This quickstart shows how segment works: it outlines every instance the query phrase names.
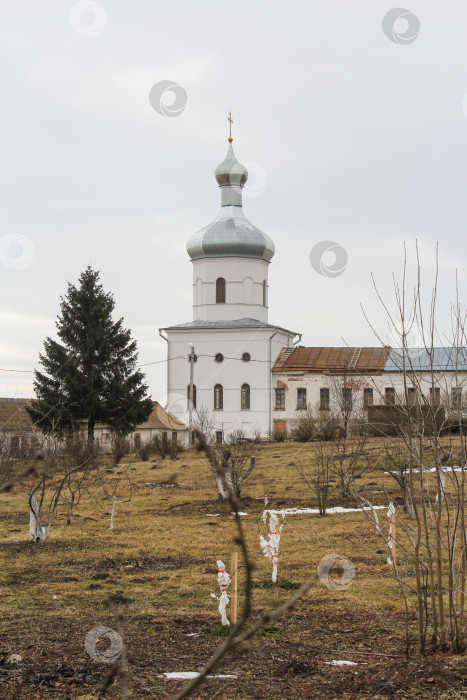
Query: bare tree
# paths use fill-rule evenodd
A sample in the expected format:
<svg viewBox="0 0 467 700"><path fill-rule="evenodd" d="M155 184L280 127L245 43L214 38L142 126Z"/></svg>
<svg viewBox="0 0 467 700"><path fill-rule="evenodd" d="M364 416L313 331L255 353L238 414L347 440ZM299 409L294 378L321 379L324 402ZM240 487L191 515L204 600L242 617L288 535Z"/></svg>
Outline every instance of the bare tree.
<svg viewBox="0 0 467 700"><path fill-rule="evenodd" d="M35 473L30 482L30 487L28 491L28 500L30 519L29 534L33 542L41 542L46 539L53 524L60 499L67 480L71 478L73 474L84 468L87 460L81 464L69 467L64 467L56 455L45 454L37 459ZM42 525L42 520L45 516L46 525Z"/></svg>
<svg viewBox="0 0 467 700"><path fill-rule="evenodd" d="M254 454L256 450L257 443L247 439L242 430L232 431L226 441L221 443L216 442L213 419L209 412L204 408L197 412L196 431L196 437L199 444L203 445L203 450L208 454L210 467L215 479L218 496L221 501L228 501L230 492L239 497L242 484L252 472L255 467L256 459Z"/></svg>
<svg viewBox="0 0 467 700"><path fill-rule="evenodd" d="M114 518L116 505L130 502L132 498L132 482L128 471L129 465L128 463L109 479L108 483L103 486L103 490L107 498L112 499L112 504L110 520L110 530L114 530Z"/></svg>
<svg viewBox="0 0 467 700"><path fill-rule="evenodd" d="M400 282L394 278L394 300L390 303L383 300L375 284L376 291L385 313L391 336L389 342L371 325L382 345L398 345L390 357L397 369L394 388L388 393L392 400L375 427L377 431L386 437L386 450L388 470L399 458L403 444L403 470L395 470L399 479L403 477L414 522L398 511L399 536L398 545L413 562L418 619L419 653L425 654L427 636L431 635L431 643L457 652L464 649L466 636L465 615L466 543L465 502L465 419L462 395L467 376L467 356L465 326L465 313L460 307L456 283L456 298L451 309L452 332L440 334L437 325L438 264L436 270L427 312L421 292L421 266L417 248L417 264L413 290L409 289L407 281L407 258L405 254L402 278ZM455 446L452 434L445 436L447 430L456 426L459 464L455 465ZM412 347L416 337L419 348Z"/></svg>
<svg viewBox="0 0 467 700"><path fill-rule="evenodd" d="M322 441L317 441L311 459L312 460L307 462L300 460L296 466L299 476L313 494L317 501L320 515L325 516L329 498L333 489L332 480L332 468L333 456L329 448L328 444Z"/></svg>
<svg viewBox="0 0 467 700"><path fill-rule="evenodd" d="M90 497L104 479L104 470L103 463L100 459L101 449L97 438L92 443L83 435L77 435L69 436L61 452L61 459L66 473L64 486L62 490L61 499L67 507L66 523L70 525L75 511L84 496Z"/></svg>
<svg viewBox="0 0 467 700"><path fill-rule="evenodd" d="M253 453L255 449L253 444L245 441L242 431L238 431L230 435L226 443L221 444L211 445L212 455L217 467L212 469L216 482L219 499L223 501L228 501L230 493L234 493L236 497L240 497L242 484L252 472L255 467L255 457ZM219 471L220 469L225 477L219 478Z"/></svg>

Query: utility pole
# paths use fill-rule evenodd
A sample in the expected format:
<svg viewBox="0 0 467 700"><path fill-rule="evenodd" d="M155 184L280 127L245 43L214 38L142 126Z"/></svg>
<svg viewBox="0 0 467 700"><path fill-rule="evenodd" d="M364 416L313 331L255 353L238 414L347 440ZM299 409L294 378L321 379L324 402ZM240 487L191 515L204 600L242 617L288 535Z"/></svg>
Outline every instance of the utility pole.
<svg viewBox="0 0 467 700"><path fill-rule="evenodd" d="M193 343L188 343L191 349L189 358L190 362L190 379L189 412L189 446L192 447L193 445L193 420L194 386L193 379L194 371L195 353Z"/></svg>

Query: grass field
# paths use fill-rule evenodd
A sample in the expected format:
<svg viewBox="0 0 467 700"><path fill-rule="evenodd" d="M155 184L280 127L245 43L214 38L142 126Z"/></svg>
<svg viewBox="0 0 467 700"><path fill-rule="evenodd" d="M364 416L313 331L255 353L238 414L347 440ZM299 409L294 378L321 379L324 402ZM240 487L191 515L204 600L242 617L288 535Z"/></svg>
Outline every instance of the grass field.
<svg viewBox="0 0 467 700"><path fill-rule="evenodd" d="M2 621L0 637L0 698L95 698L109 667L91 658L85 648L85 635L96 626L115 627L115 620L103 602L109 594L124 617L123 632L128 658L131 697L171 697L184 683L159 676L167 672L197 671L222 641L217 604L209 594L218 593L216 559L221 558L229 566L236 529L230 507L217 501L214 481L204 455L187 450L174 461L135 462L132 466L133 493L131 502L117 505L114 531L109 531L110 502L101 495L80 505L71 525L67 526L62 508L44 544L29 542L27 500L21 485L0 497L0 613ZM278 584L270 585L271 565L261 553L258 536L265 492L271 508L317 506L297 474L297 464L311 459L313 444L264 444L258 448L256 469L245 483L242 493L243 524L254 568L253 616L282 604L316 569L323 556L335 552L352 560L356 573L353 583L344 591L331 589L318 582L294 609L264 629L234 655L227 656L219 673L237 677L209 680L195 692L195 697L236 698L467 698L463 689L467 672L466 657L434 654L422 660L416 655L415 598L409 597L410 657L405 657L405 611L399 588L386 561L386 538L376 534L370 517L361 512L330 515L287 515L280 545ZM393 480L374 469L357 482L373 505L384 505L400 495ZM413 573L402 551L400 565L409 584ZM353 499L343 502L335 491L329 505L355 506ZM14 666L3 663L10 654L20 654L24 662ZM122 696L117 682L108 693L109 698ZM356 662L354 666L336 666L329 662L340 660ZM387 530L386 510L379 510L382 527ZM240 603L244 570L239 567Z"/></svg>

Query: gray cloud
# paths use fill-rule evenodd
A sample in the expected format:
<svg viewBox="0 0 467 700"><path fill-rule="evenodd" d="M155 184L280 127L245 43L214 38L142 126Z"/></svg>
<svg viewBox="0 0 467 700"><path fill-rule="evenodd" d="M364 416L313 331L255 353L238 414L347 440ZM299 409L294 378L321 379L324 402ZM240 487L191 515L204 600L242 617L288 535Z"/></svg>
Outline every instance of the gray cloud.
<svg viewBox="0 0 467 700"><path fill-rule="evenodd" d="M0 130L2 161L0 172L1 236L14 232L31 239L36 253L25 270L0 265L2 307L1 366L29 369L36 365L44 336L53 332L60 296L88 263L100 269L104 286L114 292L118 311L139 341L141 363L165 359L165 346L157 334L157 327L191 320L191 266L184 247L188 236L216 216L220 196L212 172L226 152L227 113L232 108L236 157L261 165L268 179L261 196L245 198L245 215L274 239L277 251L270 268L270 320L302 331L305 344L369 344L376 342L359 308L361 301L378 317L369 272L375 272L384 295L392 293L391 271L401 271L403 241L420 241L427 272L432 272L435 240L440 240L441 303L448 304L453 292L454 266L459 268L461 288L466 282L464 235L467 219L464 201L467 140L467 117L461 109L467 86L466 8L462 2L448 0L442 9L416 1L408 8L420 18L420 35L408 46L389 41L382 30L382 17L392 7L364 0L311 3L239 2L233 4L205 3L100 2L108 17L104 28L94 37L80 35L69 23L70 2L19 2L0 7ZM346 272L332 280L315 273L308 262L311 247L321 240L335 241L349 253ZM151 87L163 79L181 84L188 94L186 110L169 120L154 111L148 101ZM30 374L0 374L3 395L31 395ZM152 397L165 400L165 365L146 368Z"/></svg>

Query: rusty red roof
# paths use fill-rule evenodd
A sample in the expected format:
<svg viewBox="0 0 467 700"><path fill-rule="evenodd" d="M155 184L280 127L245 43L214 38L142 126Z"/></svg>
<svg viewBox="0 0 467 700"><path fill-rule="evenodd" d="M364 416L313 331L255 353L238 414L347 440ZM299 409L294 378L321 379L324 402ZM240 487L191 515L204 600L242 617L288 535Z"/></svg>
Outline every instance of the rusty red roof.
<svg viewBox="0 0 467 700"><path fill-rule="evenodd" d="M273 367L274 372L289 371L296 371L312 373L332 372L336 373L349 372L354 374L367 373L377 373L383 371L390 352L390 347L306 347L301 346L293 348L284 348L279 354Z"/></svg>

